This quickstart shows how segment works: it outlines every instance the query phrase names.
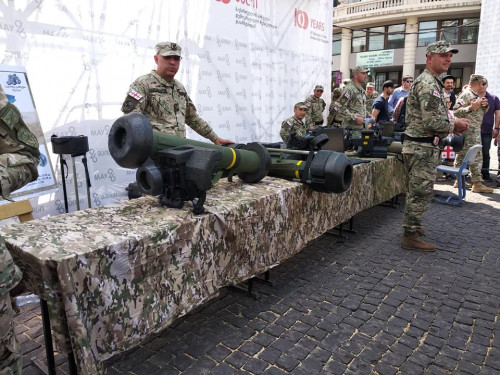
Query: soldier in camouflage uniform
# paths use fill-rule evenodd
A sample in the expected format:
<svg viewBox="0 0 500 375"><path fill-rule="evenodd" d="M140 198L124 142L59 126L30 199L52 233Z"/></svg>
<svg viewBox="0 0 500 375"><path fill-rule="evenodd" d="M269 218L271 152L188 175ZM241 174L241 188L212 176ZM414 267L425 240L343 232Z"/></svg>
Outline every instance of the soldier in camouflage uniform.
<svg viewBox="0 0 500 375"><path fill-rule="evenodd" d="M182 84L173 78L179 69L181 57L181 47L175 43L163 42L156 45L157 53L154 57L157 69L135 80L131 85L121 109L126 114L133 112L143 113L149 119L154 130L163 132L185 138L186 130L186 124L202 136L208 139L217 145L235 143L231 141L219 138L207 122L199 116L193 103Z"/></svg>
<svg viewBox="0 0 500 375"><path fill-rule="evenodd" d="M368 82L366 85L365 93L366 97L366 112L367 114L371 114L372 110L372 106L374 101L379 95L379 93L375 90L375 86L373 82Z"/></svg>
<svg viewBox="0 0 500 375"><path fill-rule="evenodd" d="M323 112L326 107L326 103L321 97L325 88L321 85L316 85L314 89L313 95L306 98L305 103L308 109L306 114L305 121L307 128L311 129L315 129L319 126L323 125Z"/></svg>
<svg viewBox="0 0 500 375"><path fill-rule="evenodd" d="M469 119L469 128L465 134L465 142L464 149L456 154L454 163L455 167L459 167L462 163L468 149L474 145L481 144L481 127L483 116L489 109L488 100L484 97L480 97L477 92L485 80L484 76L476 74L470 75L469 86L460 93L456 100L454 111L455 116ZM469 169L471 173L472 183L472 192L481 193L493 193L494 189L483 185L481 172L482 160L482 153L480 149L475 160L469 163Z"/></svg>
<svg viewBox="0 0 500 375"><path fill-rule="evenodd" d="M452 54L459 52L446 41L439 41L428 45L426 52L426 69L415 81L408 96L406 112L406 122L407 126L402 150L407 179L407 186L406 203L403 221L404 234L401 243L401 247L410 250L435 251L435 243L426 242L419 237L424 234L424 228L422 224L423 217L430 203L436 176L436 168L439 164L441 152L436 142L453 132L459 134L465 131L468 125L468 119L455 118L454 122L450 121L443 91L443 85L438 76L447 71L451 63Z"/></svg>
<svg viewBox="0 0 500 375"><path fill-rule="evenodd" d="M9 102L1 86L0 87L0 194L4 199L8 199L11 192L38 178L37 166L39 161L38 141L25 124L18 109ZM22 360L21 347L16 338L12 318L13 314L9 292L18 284L22 277L22 273L15 264L1 237L0 238L0 374L21 374L22 368Z"/></svg>
<svg viewBox="0 0 500 375"><path fill-rule="evenodd" d="M280 135L283 141L288 145L288 139L290 134L293 133L300 137L304 137L307 131L306 126L303 120L305 117L308 110L307 105L303 102L297 102L294 107L294 115L288 119L282 122L281 127Z"/></svg>
<svg viewBox="0 0 500 375"><path fill-rule="evenodd" d="M366 95L362 85L366 82L367 78L368 69L362 66L357 66L352 70L353 74L353 80L344 88L342 96L340 99L340 108L336 116L337 120L341 121L344 128L350 128L354 131L351 134L355 137L360 137L361 135L360 130L364 128L364 121L367 116L366 105Z"/></svg>
<svg viewBox="0 0 500 375"><path fill-rule="evenodd" d="M329 107L329 114L327 120L327 126L340 127L342 122L338 120L337 121L336 116L340 107L339 106L339 102L340 98L342 95L342 91L340 88L336 88L333 90L332 97L332 101Z"/></svg>

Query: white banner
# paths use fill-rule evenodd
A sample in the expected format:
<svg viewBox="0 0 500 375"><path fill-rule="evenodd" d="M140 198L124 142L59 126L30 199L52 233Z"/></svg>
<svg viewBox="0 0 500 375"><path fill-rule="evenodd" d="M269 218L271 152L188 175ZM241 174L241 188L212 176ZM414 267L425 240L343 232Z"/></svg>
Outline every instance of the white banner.
<svg viewBox="0 0 500 375"><path fill-rule="evenodd" d="M89 137L88 161L91 181L91 206L98 206L126 198L125 187L135 179L135 171L120 168L109 155L107 137L111 125L121 115L120 108L131 82L154 68L154 45L161 41L177 42L182 48L183 61L176 78L185 85L200 114L220 136L241 143L279 141L280 122L293 115L293 105L311 95L316 84L325 86L323 97L328 105L330 101L332 13L332 2L327 0L151 0L143 2L122 0L100 2L88 1L63 2L54 0L13 1L3 0L0 6L0 54L2 64L22 66L26 69L43 130L48 144L51 136L85 135ZM36 217L64 213L62 188L58 192L31 200ZM81 208L87 208L84 170L80 158L76 158L77 181ZM72 172L67 179L70 212L76 207ZM50 155L59 185L61 181L57 156ZM188 138L201 139L196 133L188 130Z"/></svg>

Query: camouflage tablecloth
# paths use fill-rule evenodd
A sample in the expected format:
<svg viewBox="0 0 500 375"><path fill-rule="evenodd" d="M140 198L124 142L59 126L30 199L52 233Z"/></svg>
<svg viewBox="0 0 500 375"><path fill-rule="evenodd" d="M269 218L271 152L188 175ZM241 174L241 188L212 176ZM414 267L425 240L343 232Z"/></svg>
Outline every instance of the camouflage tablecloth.
<svg viewBox="0 0 500 375"><path fill-rule="evenodd" d="M167 209L159 206L156 198L148 197L9 226L0 229L15 260L22 270L28 287L47 301L56 345L64 353L74 352L79 372L83 374L103 373L103 362L113 355L136 346L145 337L166 328L172 321L217 295L221 287L240 282L270 269L300 251L308 242L361 211L385 201L404 191L402 163L394 158L374 160L370 163L355 165L352 187L342 194L318 193L299 183L268 177L256 184L246 184L236 178L231 182L223 180L207 193L206 214L195 216L190 202L182 209Z"/></svg>

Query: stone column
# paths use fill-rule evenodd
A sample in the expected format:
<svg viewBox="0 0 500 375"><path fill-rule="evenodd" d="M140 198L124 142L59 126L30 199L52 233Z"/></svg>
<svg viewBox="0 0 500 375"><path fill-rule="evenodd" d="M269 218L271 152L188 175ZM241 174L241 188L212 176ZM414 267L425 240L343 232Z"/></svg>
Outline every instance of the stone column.
<svg viewBox="0 0 500 375"><path fill-rule="evenodd" d="M408 75L415 76L415 70L416 52L418 41L418 17L412 16L407 18L406 27L406 32L411 34L407 34L405 37L404 55L403 62L403 70L402 75Z"/></svg>
<svg viewBox="0 0 500 375"><path fill-rule="evenodd" d="M350 78L350 71L349 60L351 52L351 47L352 31L348 29L342 29L341 42L340 70L342 73L342 79L344 80Z"/></svg>

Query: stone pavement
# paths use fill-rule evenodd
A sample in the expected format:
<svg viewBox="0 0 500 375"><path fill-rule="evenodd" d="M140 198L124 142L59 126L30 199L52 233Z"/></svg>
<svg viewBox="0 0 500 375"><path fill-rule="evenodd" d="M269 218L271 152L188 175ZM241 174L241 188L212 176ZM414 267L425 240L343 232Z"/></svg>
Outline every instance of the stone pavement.
<svg viewBox="0 0 500 375"><path fill-rule="evenodd" d="M483 195L468 192L462 208L432 204L425 221L427 239L437 242L438 250L432 254L404 250L399 247L403 209L403 203L394 208L380 205L355 216L353 225L358 234L349 234L346 241L327 234L310 243L303 251L270 271L272 286L259 281L253 282L256 299L241 291L226 287L219 297L179 320L159 335L107 364L107 374L287 374L500 374L500 188L495 194ZM24 375L41 373L33 364L33 359L45 360L39 304L29 304L22 307L22 313L16 316L17 333L22 342L24 357ZM66 355L56 355L57 374L69 373ZM452 181L440 180L436 185L436 190L453 192Z"/></svg>

